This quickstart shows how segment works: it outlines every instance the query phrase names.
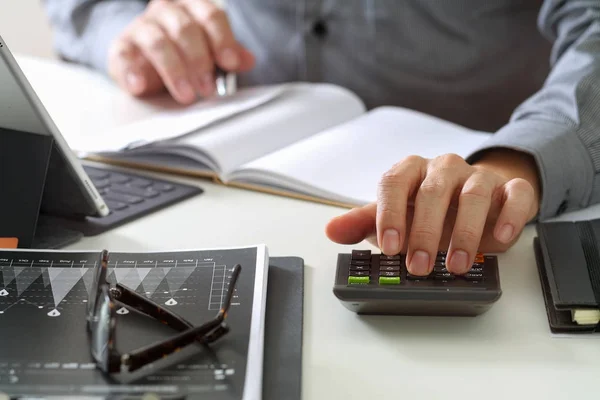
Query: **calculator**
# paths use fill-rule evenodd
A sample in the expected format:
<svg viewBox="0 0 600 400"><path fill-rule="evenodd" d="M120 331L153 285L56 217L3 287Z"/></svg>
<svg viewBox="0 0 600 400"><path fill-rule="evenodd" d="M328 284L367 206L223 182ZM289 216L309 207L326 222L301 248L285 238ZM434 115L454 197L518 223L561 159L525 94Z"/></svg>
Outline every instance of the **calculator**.
<svg viewBox="0 0 600 400"><path fill-rule="evenodd" d="M446 268L446 251L438 252L433 270L428 276L413 276L406 269L405 254L389 255L379 254L370 250L352 250L351 253L338 253L336 273L333 293L346 308L358 314L445 316L476 316L489 310L502 294L499 276L497 256L479 253L468 273L461 275L450 274Z"/></svg>

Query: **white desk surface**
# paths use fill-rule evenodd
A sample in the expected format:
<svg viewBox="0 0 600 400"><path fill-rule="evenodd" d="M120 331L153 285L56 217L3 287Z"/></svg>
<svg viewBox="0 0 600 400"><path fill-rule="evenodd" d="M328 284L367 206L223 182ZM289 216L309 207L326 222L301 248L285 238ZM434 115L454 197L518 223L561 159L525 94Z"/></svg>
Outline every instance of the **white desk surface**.
<svg viewBox="0 0 600 400"><path fill-rule="evenodd" d="M549 330L532 248L534 228L528 225L517 245L499 258L503 296L487 314L476 318L420 317L360 317L346 310L331 293L337 253L369 245L341 246L330 242L323 233L327 220L345 211L338 208L218 186L208 181L187 181L206 189L203 195L97 237L88 238L70 247L74 249L149 250L244 245L266 242L272 255L291 255L303 257L306 262L303 370L303 399L533 399L597 398L600 369L600 343L595 336L561 337L552 335ZM19 62L42 100L61 129L99 130L142 117L153 111L153 106L132 99L104 82L104 78L81 76L53 63L20 57ZM71 78L86 85L69 84Z"/></svg>

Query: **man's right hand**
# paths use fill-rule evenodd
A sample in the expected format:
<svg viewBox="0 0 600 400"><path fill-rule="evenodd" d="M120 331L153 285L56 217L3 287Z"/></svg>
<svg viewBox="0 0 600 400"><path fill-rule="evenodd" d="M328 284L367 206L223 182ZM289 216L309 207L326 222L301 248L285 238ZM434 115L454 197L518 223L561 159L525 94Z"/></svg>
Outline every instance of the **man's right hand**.
<svg viewBox="0 0 600 400"><path fill-rule="evenodd" d="M253 55L236 40L225 12L209 0L152 0L145 12L132 22L112 44L108 56L108 68L110 76L124 89L135 96L142 96L159 92L166 88L175 100L183 104L190 104L198 98L212 95L215 89L214 76L215 64L227 71L242 72L253 68L255 61Z"/></svg>

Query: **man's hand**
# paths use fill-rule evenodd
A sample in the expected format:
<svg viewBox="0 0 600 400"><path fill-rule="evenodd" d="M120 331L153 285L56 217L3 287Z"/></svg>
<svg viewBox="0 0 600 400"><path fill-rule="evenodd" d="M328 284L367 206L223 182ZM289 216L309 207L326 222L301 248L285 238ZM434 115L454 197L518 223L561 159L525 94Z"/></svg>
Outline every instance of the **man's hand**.
<svg viewBox="0 0 600 400"><path fill-rule="evenodd" d="M216 64L226 71L245 71L254 67L254 56L240 44L234 37L225 12L208 0L152 0L144 13L131 23L119 37L112 43L108 57L108 67L110 76L122 87L135 96L149 95L167 89L178 102L188 104L196 100L198 96L208 96L214 93L214 69Z"/></svg>
<svg viewBox="0 0 600 400"><path fill-rule="evenodd" d="M426 275L432 271L436 253L440 250L448 250L447 268L451 273L462 274L469 270L477 252L503 252L515 242L527 222L537 215L539 204L539 180L536 166L531 157L523 153L509 150L493 150L472 166L458 156L450 154L428 160L414 155L397 164L381 178L377 202L351 211L330 221L325 232L332 241L344 244L354 244L367 239L380 248L383 253L389 255L406 252L408 269L411 274Z"/></svg>

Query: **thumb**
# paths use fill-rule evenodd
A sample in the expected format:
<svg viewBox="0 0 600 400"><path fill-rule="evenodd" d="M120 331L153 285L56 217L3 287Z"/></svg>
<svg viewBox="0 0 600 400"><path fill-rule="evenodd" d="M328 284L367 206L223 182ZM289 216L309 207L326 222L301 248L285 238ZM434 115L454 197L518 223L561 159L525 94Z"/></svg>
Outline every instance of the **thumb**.
<svg viewBox="0 0 600 400"><path fill-rule="evenodd" d="M362 207L355 208L340 216L334 218L326 225L326 234L330 240L337 243L344 244L355 244L365 240L373 239L376 235L376 215L377 203L372 203Z"/></svg>

